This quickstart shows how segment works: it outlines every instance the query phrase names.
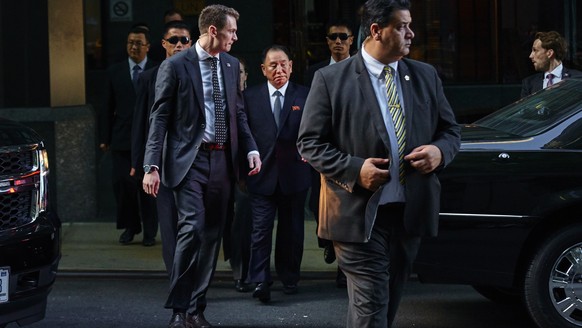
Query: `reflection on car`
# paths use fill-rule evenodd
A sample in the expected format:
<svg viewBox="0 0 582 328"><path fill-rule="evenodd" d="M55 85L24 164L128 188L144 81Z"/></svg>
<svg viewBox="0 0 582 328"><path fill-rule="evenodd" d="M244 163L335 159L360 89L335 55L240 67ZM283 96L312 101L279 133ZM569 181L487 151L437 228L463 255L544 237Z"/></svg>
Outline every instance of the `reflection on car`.
<svg viewBox="0 0 582 328"><path fill-rule="evenodd" d="M523 303L534 323L540 327L582 327L582 80L566 80L507 106L463 128L461 150L452 163L439 174L442 190L439 236L424 240L414 267L421 282L436 283L469 284L486 297L502 303Z"/></svg>
<svg viewBox="0 0 582 328"><path fill-rule="evenodd" d="M47 151L41 138L31 128L0 118L0 327L4 327L11 322L15 322L22 326L41 320L45 317L47 298L55 280L59 261L61 256L60 221L50 207L48 200L48 183L49 171Z"/></svg>

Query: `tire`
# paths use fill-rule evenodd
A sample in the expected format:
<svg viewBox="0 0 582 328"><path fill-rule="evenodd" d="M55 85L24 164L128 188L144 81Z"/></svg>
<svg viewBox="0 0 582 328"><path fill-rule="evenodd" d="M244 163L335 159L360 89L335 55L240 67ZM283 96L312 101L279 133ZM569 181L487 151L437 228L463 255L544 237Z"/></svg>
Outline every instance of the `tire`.
<svg viewBox="0 0 582 328"><path fill-rule="evenodd" d="M498 287L490 286L476 285L471 286L480 294L490 300L496 303L506 305L520 305L522 302L522 293L515 289Z"/></svg>
<svg viewBox="0 0 582 328"><path fill-rule="evenodd" d="M540 328L569 328L582 327L582 225L578 224L565 227L549 236L541 245L527 268L524 278L524 302L529 315Z"/></svg>

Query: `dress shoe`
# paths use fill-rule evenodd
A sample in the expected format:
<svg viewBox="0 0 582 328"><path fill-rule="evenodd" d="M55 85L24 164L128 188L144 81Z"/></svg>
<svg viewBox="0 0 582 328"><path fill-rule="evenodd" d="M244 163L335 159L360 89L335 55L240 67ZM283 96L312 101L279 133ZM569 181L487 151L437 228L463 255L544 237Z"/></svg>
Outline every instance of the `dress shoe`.
<svg viewBox="0 0 582 328"><path fill-rule="evenodd" d="M125 245L130 243L133 241L134 237L137 233L133 230L131 229L127 229L120 235L119 242L120 243Z"/></svg>
<svg viewBox="0 0 582 328"><path fill-rule="evenodd" d="M337 271L336 282L336 286L339 288L346 288L347 286L347 279L345 275L342 270L338 267Z"/></svg>
<svg viewBox="0 0 582 328"><path fill-rule="evenodd" d="M324 261L329 264L333 263L336 259L336 257L334 249L332 244L328 245L327 244L324 248Z"/></svg>
<svg viewBox="0 0 582 328"><path fill-rule="evenodd" d="M187 322L186 314L184 313L174 313L171 318L169 323L168 328L192 328L191 324Z"/></svg>
<svg viewBox="0 0 582 328"><path fill-rule="evenodd" d="M297 284L292 284L288 285L284 285L283 290L284 294L290 295L299 293L298 292L298 288Z"/></svg>
<svg viewBox="0 0 582 328"><path fill-rule="evenodd" d="M249 284L244 282L243 280L238 279L236 280L235 281L235 287L236 291L241 292L249 292L253 290L252 286Z"/></svg>
<svg viewBox="0 0 582 328"><path fill-rule="evenodd" d="M263 282L258 284L257 285L252 295L254 299L255 298L258 298L261 302L265 303L269 301L270 301L270 288L268 283Z"/></svg>
<svg viewBox="0 0 582 328"><path fill-rule="evenodd" d="M188 314L187 319L188 323L189 323L191 328L209 328L213 326L205 319L203 312L199 314Z"/></svg>
<svg viewBox="0 0 582 328"><path fill-rule="evenodd" d="M155 238L145 238L145 236L142 242L142 245L146 247L150 247L155 245L156 243Z"/></svg>

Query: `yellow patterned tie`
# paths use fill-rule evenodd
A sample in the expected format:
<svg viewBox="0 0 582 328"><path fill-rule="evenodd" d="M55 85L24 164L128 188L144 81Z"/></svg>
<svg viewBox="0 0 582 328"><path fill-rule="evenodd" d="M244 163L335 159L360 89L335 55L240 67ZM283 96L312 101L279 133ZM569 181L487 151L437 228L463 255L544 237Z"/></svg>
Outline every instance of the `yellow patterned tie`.
<svg viewBox="0 0 582 328"><path fill-rule="evenodd" d="M387 93L387 102L389 109L392 118L397 139L399 159L399 180L401 184L404 184L405 179L404 174L404 151L406 139L405 124L405 118L399 100L396 85L394 78L393 69L389 66L384 66L385 78L385 82Z"/></svg>

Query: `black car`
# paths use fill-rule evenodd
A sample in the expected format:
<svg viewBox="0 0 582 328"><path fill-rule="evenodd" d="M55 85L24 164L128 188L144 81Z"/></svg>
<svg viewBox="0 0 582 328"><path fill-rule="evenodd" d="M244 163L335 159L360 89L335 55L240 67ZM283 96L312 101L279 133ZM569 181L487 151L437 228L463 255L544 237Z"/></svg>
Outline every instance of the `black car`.
<svg viewBox="0 0 582 328"><path fill-rule="evenodd" d="M469 284L486 297L504 303L523 302L533 321L540 327L582 327L582 80L566 80L503 108L463 128L461 151L450 165L439 174L442 190L439 237L424 239L414 270L422 282L435 283Z"/></svg>
<svg viewBox="0 0 582 328"><path fill-rule="evenodd" d="M48 295L55 280L61 253L60 222L57 216L50 209L48 201L48 181L49 171L47 153L42 139L31 129L17 123L0 118L0 327L5 327L8 323L16 322L21 326L44 319Z"/></svg>

